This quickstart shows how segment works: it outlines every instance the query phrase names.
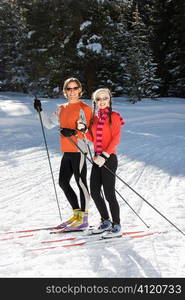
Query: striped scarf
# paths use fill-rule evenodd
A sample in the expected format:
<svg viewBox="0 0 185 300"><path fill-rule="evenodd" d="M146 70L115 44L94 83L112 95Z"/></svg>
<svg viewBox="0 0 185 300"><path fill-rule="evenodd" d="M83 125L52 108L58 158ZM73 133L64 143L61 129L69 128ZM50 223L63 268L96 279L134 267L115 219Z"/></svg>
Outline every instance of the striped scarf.
<svg viewBox="0 0 185 300"><path fill-rule="evenodd" d="M98 119L99 117L96 130L96 140L95 149L95 153L99 155L100 154L101 154L103 150L102 148L102 144L103 128L104 124L110 110L108 106L107 108L103 109L100 109L98 112Z"/></svg>

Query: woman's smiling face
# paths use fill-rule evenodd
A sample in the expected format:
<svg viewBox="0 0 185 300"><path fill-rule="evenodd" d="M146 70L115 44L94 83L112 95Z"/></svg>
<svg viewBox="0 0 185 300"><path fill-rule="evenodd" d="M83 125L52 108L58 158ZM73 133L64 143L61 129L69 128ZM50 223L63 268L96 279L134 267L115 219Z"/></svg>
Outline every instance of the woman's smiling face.
<svg viewBox="0 0 185 300"><path fill-rule="evenodd" d="M99 109L103 109L110 106L110 95L108 93L104 92L101 92L97 94L96 97L96 104L97 104Z"/></svg>

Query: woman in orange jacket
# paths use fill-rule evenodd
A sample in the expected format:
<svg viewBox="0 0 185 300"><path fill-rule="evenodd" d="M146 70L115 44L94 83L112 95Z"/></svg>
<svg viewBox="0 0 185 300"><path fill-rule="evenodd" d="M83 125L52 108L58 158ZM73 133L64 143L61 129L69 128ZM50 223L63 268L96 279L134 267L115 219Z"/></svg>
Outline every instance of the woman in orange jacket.
<svg viewBox="0 0 185 300"><path fill-rule="evenodd" d="M35 100L34 107L38 112L39 109L44 126L49 129L57 125L60 125L60 139L61 151L64 153L61 162L59 177L59 184L63 191L73 210L73 214L72 217L58 226L60 228L65 228L66 231L75 230L82 230L88 228L88 205L90 197L87 185L86 177L87 171L85 152L87 152L86 145L84 141L84 136L83 132L77 130L77 123L82 110L83 115L86 119L86 126L88 127L90 123L90 119L92 118L92 108L79 99L82 95L82 86L79 80L75 78L69 78L64 82L63 89L63 93L68 101L64 104L60 105L54 113L49 117L45 111L42 110L40 99ZM74 190L70 184L70 179L74 175L77 185L79 189L80 203ZM83 153L79 151L78 147L83 150Z"/></svg>
<svg viewBox="0 0 185 300"><path fill-rule="evenodd" d="M100 88L93 93L92 98L94 109L93 117L91 121L91 125L86 135L89 140L93 142L95 155L93 159L93 164L90 179L90 185L91 195L100 214L101 218L101 222L98 228L93 230L92 233L98 233L107 232L107 237L117 236L121 235L120 214L119 205L115 193L115 176L108 170L109 169L115 173L118 165L116 152L116 148L120 142L121 128L125 123L121 116L118 112L112 111L112 102L110 90L106 88ZM105 199L106 199L109 206L111 217L109 215ZM102 197L101 189L103 185L105 200L103 196ZM98 106L98 110L97 115L95 115L96 106ZM108 169L104 165L108 167Z"/></svg>

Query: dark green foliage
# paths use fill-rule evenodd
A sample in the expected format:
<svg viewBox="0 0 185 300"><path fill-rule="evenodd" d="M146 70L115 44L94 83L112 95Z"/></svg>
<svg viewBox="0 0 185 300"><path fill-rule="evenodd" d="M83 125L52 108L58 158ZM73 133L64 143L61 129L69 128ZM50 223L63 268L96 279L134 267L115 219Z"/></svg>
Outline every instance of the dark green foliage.
<svg viewBox="0 0 185 300"><path fill-rule="evenodd" d="M184 39L185 15L185 5L183 0L113 0L26 0L1 0L0 5L0 84L1 90L11 90L37 93L51 97L61 94L61 88L65 79L72 76L76 76L82 81L85 97L90 97L95 88L106 86L111 89L115 97L126 93L133 102L140 100L144 97L171 96L183 96L185 91L185 43Z"/></svg>
<svg viewBox="0 0 185 300"><path fill-rule="evenodd" d="M16 91L16 90L25 91L25 80L26 76L25 69L25 62L24 57L22 51L23 46L24 48L24 33L25 35L24 27L24 23L22 19L21 21L19 9L15 6L12 5L11 1L1 1L0 6L0 89Z"/></svg>
<svg viewBox="0 0 185 300"><path fill-rule="evenodd" d="M136 9L133 13L129 34L127 41L126 65L126 70L125 87L126 93L129 97L130 101L134 103L140 100L145 97L152 98L156 98L158 95L159 84L159 80L156 76L156 65L153 61L151 50L149 44L148 33L146 27L141 18L137 6Z"/></svg>

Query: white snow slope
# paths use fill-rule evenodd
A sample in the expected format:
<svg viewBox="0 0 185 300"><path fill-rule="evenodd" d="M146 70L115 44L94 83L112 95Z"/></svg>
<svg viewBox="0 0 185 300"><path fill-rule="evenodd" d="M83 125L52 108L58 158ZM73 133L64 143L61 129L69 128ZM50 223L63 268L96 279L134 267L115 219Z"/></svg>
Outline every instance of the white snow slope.
<svg viewBox="0 0 185 300"><path fill-rule="evenodd" d="M140 278L185 277L185 236L174 227L171 222L185 233L185 99L173 98L163 98L158 101L147 99L133 105L121 98L114 98L114 109L121 113L126 122L122 130L121 142L118 148L119 165L117 174L169 220L167 220L126 186L122 181L117 178L116 183L116 189L121 194L140 217L135 214L122 198L117 194L121 210L121 222L123 231L145 231L154 232L158 231L162 233L140 238L130 238L126 236L116 241L109 241L105 244L92 242L83 246L69 247L60 246L75 243L75 241L66 241L43 245L41 241L60 239L70 237L79 236L79 232L60 235L51 235L48 231L30 232L31 236L20 238L27 233L0 234L0 241L0 277L61 277L80 278L84 277L119 278ZM60 219L39 118L33 107L33 99L28 95L0 92L0 182L1 186L0 197L0 233L10 231L59 225ZM58 185L58 174L62 155L59 150L58 133L58 127L51 130L45 130L63 221L71 215L71 209L62 191ZM45 110L51 112L55 110L57 104L63 103L65 99L41 99ZM92 199L89 210L89 219L90 225L99 225L99 216ZM46 250L28 251L33 248L50 247L56 248ZM88 183L90 174L91 165L88 161ZM74 179L72 178L72 184L77 191ZM148 230L144 222L150 227ZM79 241L83 241L83 237Z"/></svg>

